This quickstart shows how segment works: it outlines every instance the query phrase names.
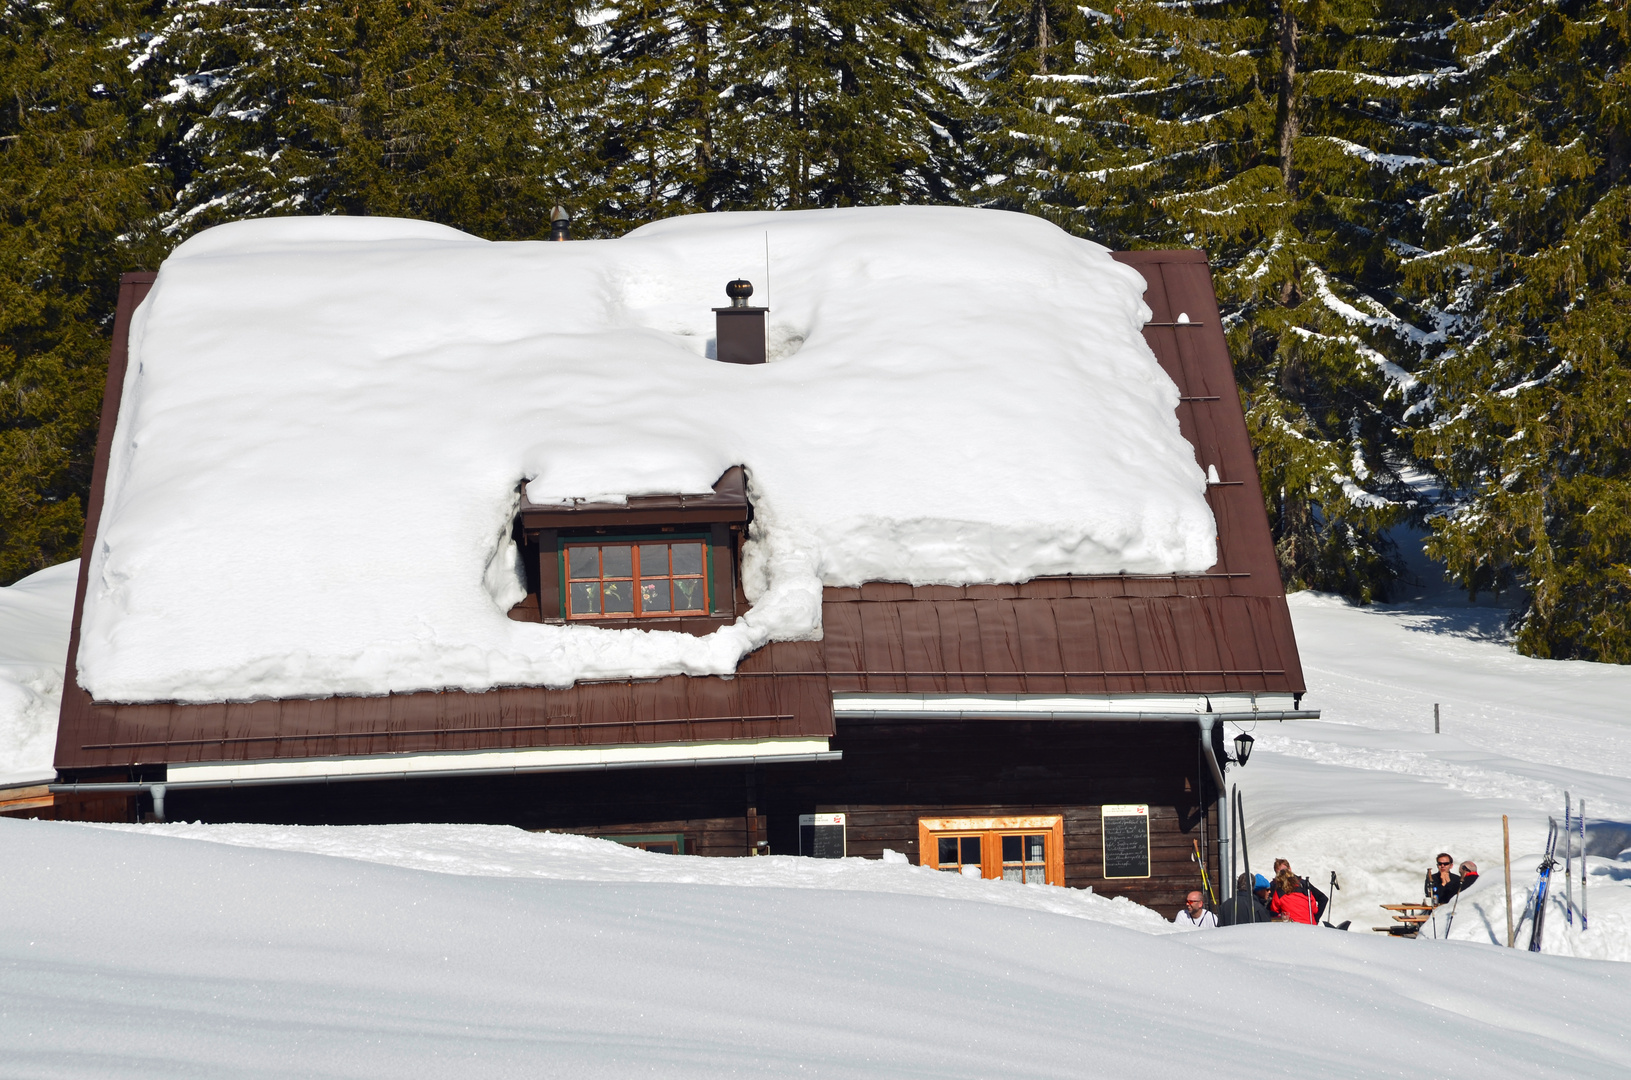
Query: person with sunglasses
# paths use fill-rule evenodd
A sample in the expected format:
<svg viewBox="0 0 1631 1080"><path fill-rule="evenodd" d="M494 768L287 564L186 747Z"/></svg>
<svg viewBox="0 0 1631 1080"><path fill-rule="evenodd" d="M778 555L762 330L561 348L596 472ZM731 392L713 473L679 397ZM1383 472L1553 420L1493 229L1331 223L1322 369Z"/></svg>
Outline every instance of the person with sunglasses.
<svg viewBox="0 0 1631 1080"><path fill-rule="evenodd" d="M1460 892L1468 888L1477 880L1478 874L1475 863L1463 862L1461 875L1453 872L1454 860L1448 853L1439 853L1435 860L1435 868L1428 872L1424 887L1425 895L1430 902L1439 905L1445 904Z"/></svg>
<svg viewBox="0 0 1631 1080"><path fill-rule="evenodd" d="M1194 928L1216 928L1219 924L1216 915L1205 907L1204 895L1198 891L1192 891L1187 894L1184 908L1178 912L1173 921L1176 925Z"/></svg>

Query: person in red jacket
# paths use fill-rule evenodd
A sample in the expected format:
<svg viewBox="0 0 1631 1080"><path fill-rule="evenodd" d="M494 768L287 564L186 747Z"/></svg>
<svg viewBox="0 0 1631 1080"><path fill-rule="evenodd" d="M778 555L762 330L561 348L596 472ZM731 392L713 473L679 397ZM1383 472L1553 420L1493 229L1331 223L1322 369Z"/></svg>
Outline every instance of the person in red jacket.
<svg viewBox="0 0 1631 1080"><path fill-rule="evenodd" d="M1293 922L1311 925L1316 924L1321 908L1320 899L1308 883L1293 873L1288 866L1280 870L1274 881L1274 896L1270 903L1270 911Z"/></svg>

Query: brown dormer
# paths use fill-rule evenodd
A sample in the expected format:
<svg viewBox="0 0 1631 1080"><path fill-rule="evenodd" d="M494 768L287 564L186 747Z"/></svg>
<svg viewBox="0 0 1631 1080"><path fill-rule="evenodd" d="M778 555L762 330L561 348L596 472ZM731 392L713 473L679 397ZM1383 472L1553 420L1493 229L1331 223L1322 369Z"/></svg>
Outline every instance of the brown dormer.
<svg viewBox="0 0 1631 1080"><path fill-rule="evenodd" d="M709 494L632 496L624 503L533 504L523 497L515 528L527 568L528 596L508 613L517 621L582 624L618 628L664 629L704 634L733 621L746 602L739 591L737 568L740 545L751 517L744 470L739 466L726 470Z"/></svg>

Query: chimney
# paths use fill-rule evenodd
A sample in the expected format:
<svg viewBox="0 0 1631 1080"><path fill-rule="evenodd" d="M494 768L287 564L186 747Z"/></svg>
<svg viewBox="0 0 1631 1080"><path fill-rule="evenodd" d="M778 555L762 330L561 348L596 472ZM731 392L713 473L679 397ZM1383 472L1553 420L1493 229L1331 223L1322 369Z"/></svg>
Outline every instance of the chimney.
<svg viewBox="0 0 1631 1080"><path fill-rule="evenodd" d="M563 206L557 205L552 209L550 241L565 241L570 240L570 214Z"/></svg>
<svg viewBox="0 0 1631 1080"><path fill-rule="evenodd" d="M766 363L766 341L765 318L768 308L749 306L748 299L754 291L751 283L741 278L728 283L726 290L732 306L712 309L716 312L716 357L721 362L750 365Z"/></svg>

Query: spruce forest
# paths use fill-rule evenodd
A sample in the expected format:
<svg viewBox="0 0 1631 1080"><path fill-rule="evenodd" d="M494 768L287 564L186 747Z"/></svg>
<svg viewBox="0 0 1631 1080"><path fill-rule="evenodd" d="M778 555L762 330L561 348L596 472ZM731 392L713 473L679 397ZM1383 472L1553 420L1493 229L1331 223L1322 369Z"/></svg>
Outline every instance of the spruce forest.
<svg viewBox="0 0 1631 1080"><path fill-rule="evenodd" d="M1631 23L1624 0L1429 3L1422 0L1124 0L1106 12L1053 0L555 0L0 0L0 221L0 584L78 555L119 273L157 267L169 249L202 228L247 216L364 213L433 219L496 241L547 237L552 205L571 207L575 237L615 236L652 219L693 212L903 203L959 204L1036 214L1112 248L1202 247L1211 258L1286 585L1385 600L1401 585L1400 535L1416 536L1466 591L1511 596L1518 648L1529 655L1631 663L1631 88L1626 69Z"/></svg>

